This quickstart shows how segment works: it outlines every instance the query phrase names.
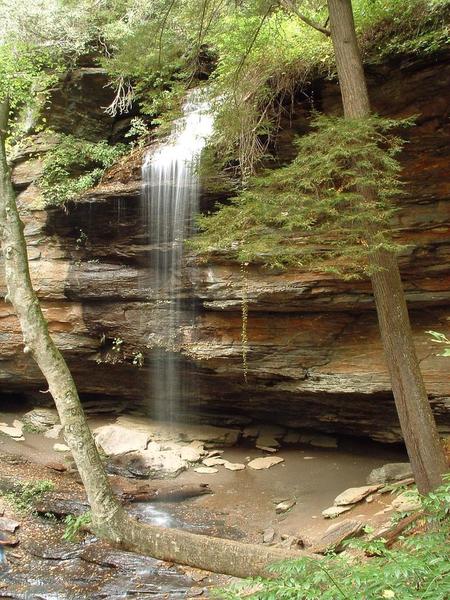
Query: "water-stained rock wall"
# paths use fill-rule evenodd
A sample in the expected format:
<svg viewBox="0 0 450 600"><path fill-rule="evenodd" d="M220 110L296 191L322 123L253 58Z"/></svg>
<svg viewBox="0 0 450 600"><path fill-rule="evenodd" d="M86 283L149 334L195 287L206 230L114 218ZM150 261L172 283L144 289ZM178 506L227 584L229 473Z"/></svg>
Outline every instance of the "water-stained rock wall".
<svg viewBox="0 0 450 600"><path fill-rule="evenodd" d="M188 310L177 341L197 379L180 418L208 419L217 422L256 419L331 432L371 437L383 441L399 441L400 434L378 332L369 282L345 282L330 276L301 272L274 273L257 266L249 267L246 285L249 308L248 335L248 378L244 381L240 339L241 329L242 277L239 266L220 256L205 265L190 256L178 292L187 306L196 303L198 311L194 323ZM152 290L151 249L142 224L139 194L139 153L111 174L98 189L65 209L42 210L36 183L41 167L39 156L50 142L40 135L16 159L14 173L27 238L32 276L56 341L65 354L88 407L145 410L150 409L149 378L159 374L146 368L151 347L165 342L165 305L155 302ZM420 361L430 398L442 431L450 431L450 362L436 355L439 349L425 332L430 329L450 333L450 150L450 67L447 54L421 61L405 58L367 69L374 108L381 114L397 117L417 115L416 125L406 132L408 140L402 159L409 194L399 201L397 224L400 238L409 244L400 261ZM9 303L0 305L0 393L15 393L34 398L44 398L45 384L32 360L22 352L21 336ZM333 82L316 81L311 86L308 101L299 101L289 127L284 128L277 151L281 160L289 157L293 134L304 130L310 105L330 113L340 110L339 90ZM75 122L91 123L102 103L92 95L99 86L100 71L84 72L82 79L92 77L91 86L81 85L76 75L64 83L73 94L76 81ZM121 126L109 119L98 120L96 134L110 139ZM63 103L60 94L54 121L67 128L72 107ZM204 203L212 201L205 189ZM139 367L141 353L145 364Z"/></svg>

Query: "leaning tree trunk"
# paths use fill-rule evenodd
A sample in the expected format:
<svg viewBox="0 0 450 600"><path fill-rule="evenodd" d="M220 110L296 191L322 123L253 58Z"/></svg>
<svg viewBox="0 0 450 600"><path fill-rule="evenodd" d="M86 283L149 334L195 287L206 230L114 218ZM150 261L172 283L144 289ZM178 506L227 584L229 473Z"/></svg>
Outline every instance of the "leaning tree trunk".
<svg viewBox="0 0 450 600"><path fill-rule="evenodd" d="M75 384L65 361L49 334L48 327L32 285L28 265L27 253L22 224L18 212L5 152L5 136L8 119L8 103L3 101L0 105L0 234L6 274L7 294L5 300L11 302L19 319L24 341L24 352L31 353L46 379L64 429L64 435L82 479L91 509L94 530L100 537L126 549L149 555L155 558L240 577L267 575L269 565L279 561L298 557L300 553L211 537L139 523L127 515L112 490L82 409Z"/></svg>
<svg viewBox="0 0 450 600"><path fill-rule="evenodd" d="M371 277L382 340L401 428L417 485L420 493L427 493L441 484L443 474L447 469L446 462L420 370L412 335L404 292L396 257L391 251L379 250L372 253L369 258L373 273ZM328 0L331 33L345 116L349 118L365 118L371 113L366 82L356 36L351 0ZM374 190L363 188L362 193L369 203L374 200Z"/></svg>

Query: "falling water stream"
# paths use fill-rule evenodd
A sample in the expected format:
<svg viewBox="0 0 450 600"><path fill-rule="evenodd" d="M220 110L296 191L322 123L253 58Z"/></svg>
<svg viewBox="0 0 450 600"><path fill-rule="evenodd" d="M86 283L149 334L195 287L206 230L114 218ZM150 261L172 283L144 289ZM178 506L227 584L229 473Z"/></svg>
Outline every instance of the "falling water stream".
<svg viewBox="0 0 450 600"><path fill-rule="evenodd" d="M163 341L153 352L151 370L151 393L154 418L175 421L182 399L186 396L188 383L183 360L177 349L177 336L179 336L182 317L186 319L186 307L182 305L180 294L184 240L193 233L199 202L198 164L201 153L212 131L213 125L211 110L202 90L192 90L183 107L183 116L174 123L173 130L166 143L146 156L142 167L143 187L143 211L149 239L154 294L157 308L162 310L158 326L163 331L158 331L156 337Z"/></svg>

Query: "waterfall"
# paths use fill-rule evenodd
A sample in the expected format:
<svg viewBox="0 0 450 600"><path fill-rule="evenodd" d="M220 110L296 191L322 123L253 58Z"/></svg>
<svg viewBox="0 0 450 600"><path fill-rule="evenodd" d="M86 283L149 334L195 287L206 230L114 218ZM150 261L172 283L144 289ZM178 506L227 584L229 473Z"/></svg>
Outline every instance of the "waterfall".
<svg viewBox="0 0 450 600"><path fill-rule="evenodd" d="M152 357L150 390L153 403L153 417L164 420L174 420L186 394L187 379L182 357L176 348L182 319L186 320L186 306L182 306L180 297L183 251L183 241L193 233L195 226L195 216L198 211L199 197L198 164L201 153L212 131L213 121L210 108L202 90L195 90L190 92L183 107L183 116L174 123L172 131L167 141L145 157L142 169L143 187L142 202L150 247L152 283L156 305L162 316L156 326L161 330L153 332L151 339L160 342L148 344L154 347Z"/></svg>

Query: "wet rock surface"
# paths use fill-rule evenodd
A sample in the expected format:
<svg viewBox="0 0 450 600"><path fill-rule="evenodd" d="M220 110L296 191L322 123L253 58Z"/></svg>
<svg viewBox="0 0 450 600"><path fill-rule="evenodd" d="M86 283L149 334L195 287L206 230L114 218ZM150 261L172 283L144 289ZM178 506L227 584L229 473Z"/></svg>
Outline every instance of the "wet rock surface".
<svg viewBox="0 0 450 600"><path fill-rule="evenodd" d="M138 598L142 599L147 597L174 599L189 598L191 588L198 589L197 583L175 568L155 560L130 553L112 549L92 539L82 543L55 544L50 538L47 543L33 544L29 549L29 554L27 558L11 566L4 566L2 577L3 586L0 590L0 597L24 600L32 599L53 600L88 600Z"/></svg>

